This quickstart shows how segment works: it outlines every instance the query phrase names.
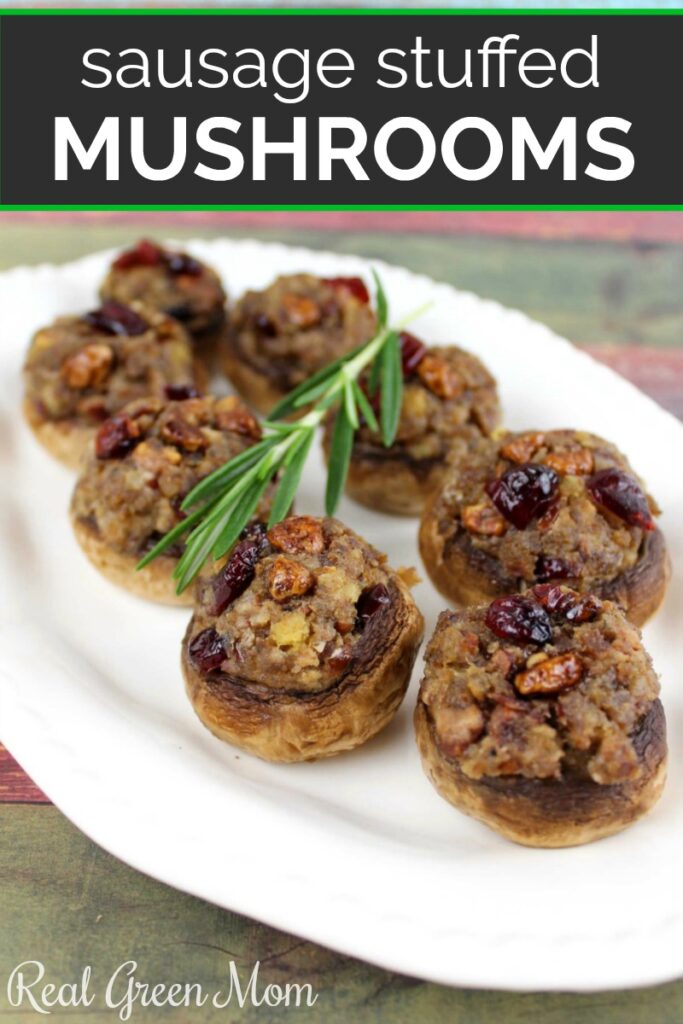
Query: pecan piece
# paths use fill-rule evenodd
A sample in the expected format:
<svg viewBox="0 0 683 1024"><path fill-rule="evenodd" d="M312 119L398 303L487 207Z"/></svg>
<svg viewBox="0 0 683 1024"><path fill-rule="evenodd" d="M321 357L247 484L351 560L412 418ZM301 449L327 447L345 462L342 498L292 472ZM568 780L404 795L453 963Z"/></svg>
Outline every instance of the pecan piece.
<svg viewBox="0 0 683 1024"><path fill-rule="evenodd" d="M582 679L584 672L584 667L580 658L574 652L569 652L545 660L517 674L514 680L515 687L522 696L538 695L553 695L578 684Z"/></svg>
<svg viewBox="0 0 683 1024"><path fill-rule="evenodd" d="M268 539L274 548L291 554L302 553L316 554L324 551L325 541L322 525L316 518L305 516L293 516L277 524L268 531Z"/></svg>
<svg viewBox="0 0 683 1024"><path fill-rule="evenodd" d="M439 750L447 757L456 757L464 753L468 746L479 738L483 731L485 723L483 715L477 704L471 704L463 708L446 707L435 710L435 725Z"/></svg>
<svg viewBox="0 0 683 1024"><path fill-rule="evenodd" d="M306 296L302 296L287 292L282 298L282 306L289 321L296 326L304 329L312 327L319 323L321 319L321 310L315 301Z"/></svg>
<svg viewBox="0 0 683 1024"><path fill-rule="evenodd" d="M97 343L93 343L85 346L65 360L60 369L60 375L65 384L71 389L78 390L94 387L101 387L112 369L115 354L109 345Z"/></svg>
<svg viewBox="0 0 683 1024"><path fill-rule="evenodd" d="M500 455L507 460L522 464L530 461L535 453L542 447L545 442L545 437L543 433L537 432L530 432L513 438L500 448Z"/></svg>
<svg viewBox="0 0 683 1024"><path fill-rule="evenodd" d="M579 476L590 475L594 468L594 461L592 453L583 447L579 449L550 452L545 459L545 463L561 475L570 475Z"/></svg>
<svg viewBox="0 0 683 1024"><path fill-rule="evenodd" d="M486 502L464 507L461 516L462 522L466 529L472 533L489 536L500 536L504 534L507 528L506 521L499 511L491 504Z"/></svg>
<svg viewBox="0 0 683 1024"><path fill-rule="evenodd" d="M262 435L260 424L256 419L236 396L226 396L215 403L215 411L216 423L220 429L232 431L259 441Z"/></svg>
<svg viewBox="0 0 683 1024"><path fill-rule="evenodd" d="M593 620L599 615L602 609L602 604L599 598L592 594L582 594L571 588L557 584L545 583L534 586L532 591L539 604L552 614L557 614L561 615L571 622L584 622Z"/></svg>
<svg viewBox="0 0 683 1024"><path fill-rule="evenodd" d="M315 583L315 576L307 567L300 563L284 557L278 556L269 569L268 582L269 593L273 599L279 602L283 602L294 596L300 596L310 591Z"/></svg>
<svg viewBox="0 0 683 1024"><path fill-rule="evenodd" d="M208 447L209 441L201 429L188 422L178 411L174 411L163 423L160 428L160 434L164 441L190 452L197 451Z"/></svg>
<svg viewBox="0 0 683 1024"><path fill-rule="evenodd" d="M460 375L454 370L446 360L437 355L426 353L417 365L417 374L426 387L440 398L446 400L453 399L462 393L465 388L464 382Z"/></svg>

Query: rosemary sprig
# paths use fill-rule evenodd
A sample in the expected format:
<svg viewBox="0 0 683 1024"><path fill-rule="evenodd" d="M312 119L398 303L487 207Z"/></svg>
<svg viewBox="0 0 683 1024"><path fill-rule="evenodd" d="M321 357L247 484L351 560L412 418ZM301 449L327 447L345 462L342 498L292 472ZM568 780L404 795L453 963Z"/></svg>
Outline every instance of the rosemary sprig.
<svg viewBox="0 0 683 1024"><path fill-rule="evenodd" d="M356 430L363 418L373 430L379 430L386 447L394 442L402 403L402 377L399 332L425 310L421 307L394 328L388 327L388 303L379 277L374 273L379 330L371 340L317 372L289 393L271 412L264 423L264 438L222 466L200 482L184 499L180 507L188 516L161 539L137 565L140 570L186 533L185 549L174 570L178 594L190 584L208 558L220 559L233 545L254 514L268 486L279 476L268 522L269 527L283 519L291 506L317 429L333 406L337 407L330 448L325 504L326 514L333 515L344 488ZM359 381L366 371L370 371L368 389L373 400L379 391L379 420ZM310 409L300 418L290 422L283 418L310 405Z"/></svg>

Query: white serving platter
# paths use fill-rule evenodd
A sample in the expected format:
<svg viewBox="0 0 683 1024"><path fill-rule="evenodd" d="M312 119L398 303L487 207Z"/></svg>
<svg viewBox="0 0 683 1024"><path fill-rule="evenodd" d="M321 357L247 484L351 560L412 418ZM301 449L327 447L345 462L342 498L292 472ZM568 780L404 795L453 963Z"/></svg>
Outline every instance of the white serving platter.
<svg viewBox="0 0 683 1024"><path fill-rule="evenodd" d="M383 967L447 984L522 990L591 990L656 983L683 973L683 683L683 590L677 570L683 563L683 426L635 388L527 316L396 267L379 264L395 320L427 300L434 303L413 329L431 343L457 343L481 356L499 379L506 420L511 427L577 427L605 435L624 449L664 509L662 521L676 572L665 604L644 635L662 680L672 754L669 781L662 801L649 817L622 834L586 847L556 851L529 850L511 844L443 802L423 775L413 740L411 720L420 665L399 716L379 738L353 753L309 765L271 766L217 741L201 726L185 698L179 666L179 646L189 612L150 605L111 586L86 562L71 534L66 512L73 477L39 448L21 419L20 365L32 331L58 314L90 308L111 253L100 253L69 265L15 269L0 276L0 738L59 808L94 841L130 865L177 888ZM257 243L221 240L186 246L219 269L233 297L249 286L264 286L277 274L305 270L324 275L362 274L369 279L370 263L358 258ZM374 514L345 499L339 516L389 555L393 565L419 564L415 522ZM324 468L317 451L310 459L298 500L299 511L321 512ZM444 603L426 581L415 590L430 633Z"/></svg>

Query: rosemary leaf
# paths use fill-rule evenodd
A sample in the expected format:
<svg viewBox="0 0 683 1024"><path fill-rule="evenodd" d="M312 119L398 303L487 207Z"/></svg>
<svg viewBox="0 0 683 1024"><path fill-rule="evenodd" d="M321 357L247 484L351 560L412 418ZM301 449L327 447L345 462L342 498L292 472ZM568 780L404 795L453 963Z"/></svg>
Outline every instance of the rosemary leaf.
<svg viewBox="0 0 683 1024"><path fill-rule="evenodd" d="M375 284L376 293L375 297L378 322L381 329L386 327L388 320L388 304L386 294L380 279L374 268L372 272Z"/></svg>
<svg viewBox="0 0 683 1024"><path fill-rule="evenodd" d="M358 413L356 408L355 395L353 389L353 383L348 379L345 383L343 395L346 415L354 431L358 429L359 425Z"/></svg>
<svg viewBox="0 0 683 1024"><path fill-rule="evenodd" d="M398 335L394 332L390 332L380 354L381 364L381 391L380 420L383 443L386 447L390 447L395 438L400 415L402 399L402 373L400 349Z"/></svg>
<svg viewBox="0 0 683 1024"><path fill-rule="evenodd" d="M242 531L253 517L258 505L272 478L272 473L270 476L256 479L245 491L238 502L234 507L229 518L212 549L212 554L215 561L221 558L233 545L239 537Z"/></svg>
<svg viewBox="0 0 683 1024"><path fill-rule="evenodd" d="M354 431L353 427L347 416L346 405L339 409L336 417L331 440L325 501L326 514L332 516L335 511L344 488L352 451Z"/></svg>
<svg viewBox="0 0 683 1024"><path fill-rule="evenodd" d="M190 491L181 504L181 509L185 511L192 506L212 496L213 492L224 492L227 486L257 463L263 454L277 443L278 438L274 436L265 438L238 454L201 481Z"/></svg>
<svg viewBox="0 0 683 1024"><path fill-rule="evenodd" d="M354 380L353 385L354 393L357 405L370 430L378 432L379 427L375 413L371 405L362 389L358 383Z"/></svg>
<svg viewBox="0 0 683 1024"><path fill-rule="evenodd" d="M298 400L302 395L324 381L331 381L343 364L349 361L364 348L366 344L362 344L310 376L286 395L270 412L266 420L266 426L272 421L279 420L296 410Z"/></svg>
<svg viewBox="0 0 683 1024"><path fill-rule="evenodd" d="M334 514L346 482L354 438L361 416L371 429L380 432L385 446L393 444L401 410L403 380L398 332L421 311L405 319L395 331L388 330L388 302L380 280L375 273L378 330L375 336L303 381L272 410L264 425L266 436L202 480L188 494L180 507L189 513L139 563L141 569L183 536L186 547L173 572L179 594L190 584L210 556L218 559L229 551L253 516L269 486L279 477L268 522L273 525L288 515L317 429L330 409L338 405L331 440L325 503L327 515ZM284 418L306 406L311 407L303 418L289 422ZM379 393L380 414L376 416L371 399ZM369 395L359 383L367 378Z"/></svg>
<svg viewBox="0 0 683 1024"><path fill-rule="evenodd" d="M284 519L289 512L297 490L306 459L315 436L315 431L311 430L303 434L287 455L286 466L279 483L271 509L268 522L269 528Z"/></svg>
<svg viewBox="0 0 683 1024"><path fill-rule="evenodd" d="M177 540L182 536L208 512L209 505L203 505L185 518L163 536L157 543L139 562L136 566L136 571L141 570L153 560L160 555Z"/></svg>

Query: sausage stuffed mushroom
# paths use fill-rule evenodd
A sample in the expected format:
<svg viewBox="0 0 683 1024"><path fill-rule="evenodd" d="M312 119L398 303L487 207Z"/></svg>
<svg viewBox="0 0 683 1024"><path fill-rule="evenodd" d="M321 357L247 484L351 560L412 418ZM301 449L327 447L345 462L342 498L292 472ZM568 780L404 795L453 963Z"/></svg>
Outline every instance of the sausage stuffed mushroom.
<svg viewBox="0 0 683 1024"><path fill-rule="evenodd" d="M500 409L495 380L477 357L454 346L429 348L413 335L403 331L400 338L404 382L402 406L395 441L390 447L385 447L379 434L364 421L355 435L346 486L347 493L358 502L375 510L395 514L420 515L427 499L443 479L448 459L459 446L466 451L471 440L489 436L500 422ZM334 421L332 414L326 422L324 448L329 451Z"/></svg>
<svg viewBox="0 0 683 1024"><path fill-rule="evenodd" d="M647 812L659 798L665 781L667 753L665 722L657 678L637 630L614 604L559 585L541 584L529 592L496 599L491 605L442 614L428 648L415 716L417 740L423 764L437 791L448 801L514 841L530 846L559 847L589 842L621 830Z"/></svg>
<svg viewBox="0 0 683 1024"><path fill-rule="evenodd" d="M387 566L385 557L337 520L294 515L267 531L259 522L250 527L218 572L206 573L198 582L195 610L183 643L182 662L188 695L199 718L216 736L265 759L280 762L304 761L348 751L370 739L391 720L403 699L423 632L423 620L402 577Z"/></svg>
<svg viewBox="0 0 683 1024"><path fill-rule="evenodd" d="M77 538L88 559L111 581L143 597L167 603L192 604L191 589L177 596L172 573L183 550L182 539L138 572L136 564L170 530L182 520L181 502L193 487L219 467L261 438L260 424L234 395L218 399L209 396L166 402L151 398L131 403L101 426L96 438L94 454L87 463L74 489L71 505L71 520ZM268 504L265 500L261 510L267 515Z"/></svg>
<svg viewBox="0 0 683 1024"><path fill-rule="evenodd" d="M226 295L219 277L212 268L195 257L183 252L174 251L147 240L142 240L133 247L121 253L114 261L100 288L100 296L103 301L114 301L126 304L139 301L150 308L173 317L184 325L193 339L196 354L208 363L214 358L225 331L226 319Z"/></svg>
<svg viewBox="0 0 683 1024"><path fill-rule="evenodd" d="M98 426L132 400L143 397L163 398L168 394L195 392L204 384L204 376L195 364L189 337L183 326L171 318L140 305L124 306L115 302L106 302L100 308L82 316L58 317L53 324L38 331L33 338L24 366L25 391L24 408L25 417L40 443L65 464L75 468L91 444Z"/></svg>
<svg viewBox="0 0 683 1024"><path fill-rule="evenodd" d="M420 531L420 549L425 566L438 590L459 605L473 604L542 582L564 581L576 589L616 601L634 623L641 626L658 607L664 595L670 571L664 539L654 520L658 510L623 455L611 444L589 433L565 430L511 434L472 445L467 452L456 452L441 489L433 495L423 516Z"/></svg>
<svg viewBox="0 0 683 1024"><path fill-rule="evenodd" d="M304 273L278 277L269 287L261 291L250 290L236 303L231 315L223 362L225 372L244 399L257 410L266 413L295 387L326 365L343 356L370 339L376 330L376 318L370 306L370 296L362 279L354 277L325 279Z"/></svg>

